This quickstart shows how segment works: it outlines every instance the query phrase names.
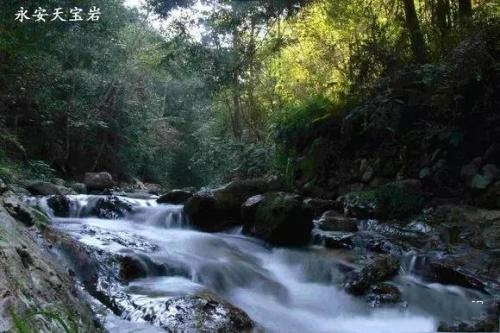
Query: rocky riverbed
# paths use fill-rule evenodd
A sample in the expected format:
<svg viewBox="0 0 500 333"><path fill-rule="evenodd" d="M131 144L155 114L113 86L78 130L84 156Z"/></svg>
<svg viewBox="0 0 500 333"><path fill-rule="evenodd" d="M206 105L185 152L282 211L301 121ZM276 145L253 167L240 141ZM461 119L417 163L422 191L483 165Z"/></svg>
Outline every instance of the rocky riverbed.
<svg viewBox="0 0 500 333"><path fill-rule="evenodd" d="M16 322L11 319L29 316L30 312L50 309L66 322L75 322L80 328L90 324L89 332L102 329L114 332L147 332L187 330L332 332L498 331L499 290L498 251L500 212L423 199L412 181L391 185L375 196L355 192L334 201L307 197L285 192L277 179L259 179L232 183L217 189L206 189L195 193L185 190L171 191L160 197L147 194L111 192L107 195L67 194L59 188L54 192L20 197L4 186L2 198L2 226L5 230L5 251L10 251L4 262L17 276L6 274L2 325L5 329ZM39 314L36 318L52 332L62 328ZM74 313L70 316L58 308L63 304L73 304ZM391 204L393 193L403 197L397 206ZM19 276L28 281L16 286Z"/></svg>

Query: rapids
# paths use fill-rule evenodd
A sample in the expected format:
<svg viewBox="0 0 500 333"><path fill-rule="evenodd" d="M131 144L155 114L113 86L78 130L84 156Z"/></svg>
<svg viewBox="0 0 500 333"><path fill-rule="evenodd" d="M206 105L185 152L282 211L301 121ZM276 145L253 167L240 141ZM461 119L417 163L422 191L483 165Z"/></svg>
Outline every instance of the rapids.
<svg viewBox="0 0 500 333"><path fill-rule="evenodd" d="M403 264L399 276L393 281L402 291L404 304L391 307L374 308L364 300L345 293L340 286L344 276L342 272L346 267L350 267L349 258L353 251L334 251L315 246L297 249L273 248L258 240L241 235L239 228L222 233L204 233L191 228L181 205L160 205L153 199L136 199L119 197L133 206L133 210L120 219L99 219L85 214L98 196L77 195L69 197L71 201L70 218L56 218L47 204L45 198L28 198L28 202L43 209L50 215L55 227L79 241L96 249L116 253L133 253L172 268L167 274L160 274L148 266L147 277L133 280L124 287L124 292L137 302L166 298L178 295L188 295L208 291L215 293L246 312L255 322L267 332L373 332L434 332L439 320L451 320L481 314L481 306L470 301L481 296L478 292L455 286L446 286L435 283L427 283L412 274L416 259L409 256L407 264ZM108 313L104 324L112 332L156 332L161 330L147 324L131 311L120 318Z"/></svg>

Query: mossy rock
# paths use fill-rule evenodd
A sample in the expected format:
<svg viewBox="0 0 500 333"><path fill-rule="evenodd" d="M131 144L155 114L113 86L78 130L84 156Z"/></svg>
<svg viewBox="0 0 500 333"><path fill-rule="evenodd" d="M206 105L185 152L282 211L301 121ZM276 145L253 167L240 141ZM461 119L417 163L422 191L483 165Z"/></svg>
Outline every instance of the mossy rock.
<svg viewBox="0 0 500 333"><path fill-rule="evenodd" d="M397 183L390 183L377 188L352 192L341 197L337 200L344 206L344 212L348 215L360 218L376 218L383 219L404 218L417 213L421 210L425 202L425 197L418 189L407 186L403 186Z"/></svg>
<svg viewBox="0 0 500 333"><path fill-rule="evenodd" d="M308 205L304 204L300 196L282 192L272 192L265 194L258 204L253 220L247 221L243 229L244 233L260 238L274 245L289 246L298 246L307 244L311 237L311 233L313 226L313 210Z"/></svg>

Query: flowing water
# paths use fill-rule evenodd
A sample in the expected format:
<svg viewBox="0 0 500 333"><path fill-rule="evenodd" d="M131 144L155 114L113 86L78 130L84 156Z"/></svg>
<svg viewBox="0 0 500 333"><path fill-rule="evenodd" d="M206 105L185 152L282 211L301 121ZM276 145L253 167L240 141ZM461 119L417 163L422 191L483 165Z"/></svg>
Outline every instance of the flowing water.
<svg viewBox="0 0 500 333"><path fill-rule="evenodd" d="M238 229L212 234L197 231L191 228L179 205L158 205L154 199L135 199L121 198L135 207L131 213L120 219L101 219L83 216L96 197L80 195L71 197L71 218L52 218L56 227L87 245L115 253L133 253L174 268L167 276L160 276L152 271L144 278L134 280L126 286L125 292L137 302L144 302L150 299L210 291L217 294L242 309L266 331L273 332L430 332L435 331L438 321L469 317L479 314L482 309L469 301L480 296L477 292L458 287L426 283L411 274L411 267L416 263L410 259L394 282L402 291L405 304L384 308L373 308L363 299L350 296L339 287L344 277L342 270L350 266L349 259L352 252L327 250L316 246L300 249L273 248L262 242L242 235ZM156 332L156 328L144 326L133 312L123 317L133 322L108 315L107 328L114 332ZM30 201L51 213L44 199L37 198Z"/></svg>

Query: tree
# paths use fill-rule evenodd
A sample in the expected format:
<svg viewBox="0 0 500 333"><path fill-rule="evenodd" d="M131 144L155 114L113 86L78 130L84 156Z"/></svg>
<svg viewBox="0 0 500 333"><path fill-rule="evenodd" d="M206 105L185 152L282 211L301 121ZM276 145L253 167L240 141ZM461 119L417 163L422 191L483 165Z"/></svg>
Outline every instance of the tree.
<svg viewBox="0 0 500 333"><path fill-rule="evenodd" d="M412 50L416 61L419 63L425 63L428 57L427 54L426 46L417 15L414 0L402 0L404 5L404 9L407 28L411 43Z"/></svg>

